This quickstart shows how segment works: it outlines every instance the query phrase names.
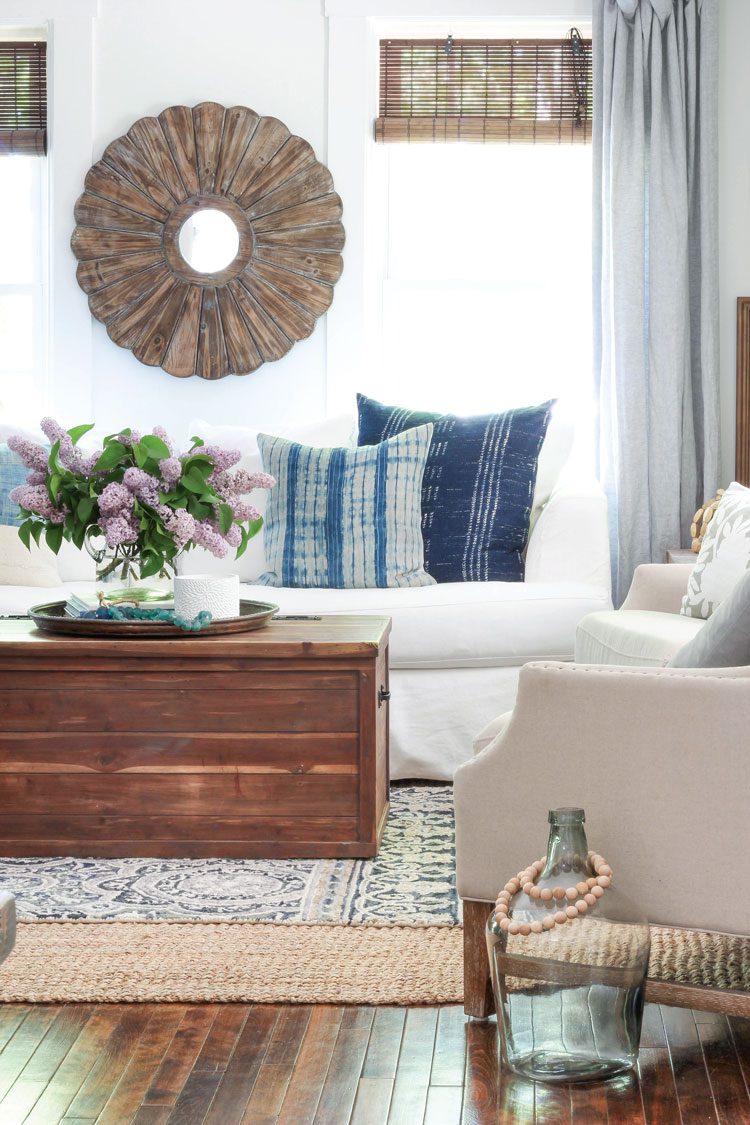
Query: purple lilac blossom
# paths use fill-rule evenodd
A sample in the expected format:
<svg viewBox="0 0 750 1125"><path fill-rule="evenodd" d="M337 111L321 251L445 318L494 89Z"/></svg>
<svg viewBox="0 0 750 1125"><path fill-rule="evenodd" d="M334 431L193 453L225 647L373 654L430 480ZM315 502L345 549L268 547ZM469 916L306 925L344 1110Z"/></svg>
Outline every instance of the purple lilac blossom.
<svg viewBox="0 0 750 1125"><path fill-rule="evenodd" d="M9 494L10 500L29 511L55 522L61 522L52 518L59 513L50 498L45 485L35 485L25 484L13 488Z"/></svg>
<svg viewBox="0 0 750 1125"><path fill-rule="evenodd" d="M48 466L48 451L42 446L19 435L9 435L7 443L9 448L19 456L28 469L46 473Z"/></svg>
<svg viewBox="0 0 750 1125"><path fill-rule="evenodd" d="M121 433L117 436L117 440L123 445L131 448L139 443L142 435L141 435L140 431L132 428L130 434Z"/></svg>
<svg viewBox="0 0 750 1125"><path fill-rule="evenodd" d="M119 482L110 482L103 490L98 499L99 512L104 516L119 514L126 514L133 510L134 497L130 490Z"/></svg>
<svg viewBox="0 0 750 1125"><path fill-rule="evenodd" d="M139 526L135 521L123 515L116 515L111 517L99 519L100 525L105 537L107 545L111 548L117 547L121 545L136 542L139 531Z"/></svg>
<svg viewBox="0 0 750 1125"><path fill-rule="evenodd" d="M212 445L206 445L200 449L200 453L208 455L214 463L215 470L219 472L224 472L231 468L241 460L242 455L240 451L236 449L224 449L220 447Z"/></svg>
<svg viewBox="0 0 750 1125"><path fill-rule="evenodd" d="M159 437L168 447L172 455L174 455L175 449L174 444L164 427L158 425L153 427L152 432L153 435Z"/></svg>
<svg viewBox="0 0 750 1125"><path fill-rule="evenodd" d="M253 506L233 497L229 502L233 515L233 519L238 522L255 521L260 518L260 512Z"/></svg>
<svg viewBox="0 0 750 1125"><path fill-rule="evenodd" d="M123 483L136 497L144 503L156 507L159 503L159 481L144 470L136 467L129 467L123 475Z"/></svg>
<svg viewBox="0 0 750 1125"><path fill-rule="evenodd" d="M182 474L182 465L179 458L173 456L160 461L159 465L164 484L170 486L176 483L180 478Z"/></svg>
<svg viewBox="0 0 750 1125"><path fill-rule="evenodd" d="M206 549L217 558L224 558L228 550L228 544L210 521L196 521L192 539L193 543Z"/></svg>
<svg viewBox="0 0 750 1125"><path fill-rule="evenodd" d="M193 516L183 509L172 511L165 506L161 506L159 514L166 529L172 536L178 550L182 550L194 536L196 524Z"/></svg>

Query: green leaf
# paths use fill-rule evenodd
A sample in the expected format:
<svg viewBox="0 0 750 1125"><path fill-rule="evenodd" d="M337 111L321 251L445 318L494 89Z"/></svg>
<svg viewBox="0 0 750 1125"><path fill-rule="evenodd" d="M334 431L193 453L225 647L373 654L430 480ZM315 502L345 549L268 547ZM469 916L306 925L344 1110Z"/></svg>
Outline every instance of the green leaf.
<svg viewBox="0 0 750 1125"><path fill-rule="evenodd" d="M200 473L192 470L182 478L182 483L185 488L196 495L201 496L206 492L207 487L205 481Z"/></svg>
<svg viewBox="0 0 750 1125"><path fill-rule="evenodd" d="M233 523L233 513L231 507L227 504L221 503L218 509L219 525L219 529L222 535L226 535Z"/></svg>
<svg viewBox="0 0 750 1125"><path fill-rule="evenodd" d="M139 444L140 448L149 456L159 460L165 459L171 457L171 452L168 446L162 439L152 434L143 436Z"/></svg>
<svg viewBox="0 0 750 1125"><path fill-rule="evenodd" d="M92 424L84 424L74 427L67 431L74 445L77 444L81 437L93 429L95 424L91 423Z"/></svg>
<svg viewBox="0 0 750 1125"><path fill-rule="evenodd" d="M25 547L30 551L30 543L32 531L32 524L30 520L27 520L18 527L18 535Z"/></svg>
<svg viewBox="0 0 750 1125"><path fill-rule="evenodd" d="M113 440L106 447L97 461L94 467L95 471L107 471L112 469L120 463L127 456L129 451L122 443Z"/></svg>
<svg viewBox="0 0 750 1125"><path fill-rule="evenodd" d="M33 524L31 531L32 536L38 547L40 540L42 533L44 530L44 526L41 522L37 522Z"/></svg>
<svg viewBox="0 0 750 1125"><path fill-rule="evenodd" d="M87 530L86 526L79 525L71 532L71 539L74 544L79 550L83 549Z"/></svg>
<svg viewBox="0 0 750 1125"><path fill-rule="evenodd" d="M60 488L62 481L59 473L52 473L49 478L47 484L48 493L53 503L57 503L59 496Z"/></svg>
<svg viewBox="0 0 750 1125"><path fill-rule="evenodd" d="M59 453L60 443L57 439L51 447L48 459L48 465L50 470L59 472L62 469L59 461Z"/></svg>
<svg viewBox="0 0 750 1125"><path fill-rule="evenodd" d="M50 549L56 554L59 552L63 537L63 526L59 524L47 528L45 535L46 542Z"/></svg>
<svg viewBox="0 0 750 1125"><path fill-rule="evenodd" d="M192 436L190 440L191 440L193 444L193 448L200 447L204 446L205 444L204 440L197 436Z"/></svg>
<svg viewBox="0 0 750 1125"><path fill-rule="evenodd" d="M163 560L162 555L149 553L149 557L141 561L140 569L140 578L146 578L152 576L160 572L163 567Z"/></svg>
<svg viewBox="0 0 750 1125"><path fill-rule="evenodd" d="M77 517L82 523L86 524L93 512L95 504L94 498L83 496L78 502L76 508Z"/></svg>
<svg viewBox="0 0 750 1125"><path fill-rule="evenodd" d="M201 520L210 518L213 514L213 509L212 505L203 503L195 497L191 497L188 501L187 506L187 510L195 518Z"/></svg>
<svg viewBox="0 0 750 1125"><path fill-rule="evenodd" d="M249 521L247 525L247 536L248 540L252 538L259 533L263 526L263 518L259 517L257 520Z"/></svg>

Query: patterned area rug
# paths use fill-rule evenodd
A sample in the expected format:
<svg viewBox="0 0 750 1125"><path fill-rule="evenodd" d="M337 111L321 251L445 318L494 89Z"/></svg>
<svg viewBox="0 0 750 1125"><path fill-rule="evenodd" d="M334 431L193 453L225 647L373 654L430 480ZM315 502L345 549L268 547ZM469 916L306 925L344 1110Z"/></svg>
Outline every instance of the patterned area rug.
<svg viewBox="0 0 750 1125"><path fill-rule="evenodd" d="M0 886L14 893L20 921L145 921L377 924L458 925L459 901L456 894L452 789L451 785L393 785L390 814L379 856L371 860L218 860L26 858L0 860Z"/></svg>
<svg viewBox="0 0 750 1125"><path fill-rule="evenodd" d="M379 855L371 860L206 860L0 859L0 885L15 893L19 920L16 948L0 970L0 1002L250 1001L259 1002L393 1004L449 1003L462 999L462 930L455 881L452 787L417 783L392 786L391 812Z"/></svg>

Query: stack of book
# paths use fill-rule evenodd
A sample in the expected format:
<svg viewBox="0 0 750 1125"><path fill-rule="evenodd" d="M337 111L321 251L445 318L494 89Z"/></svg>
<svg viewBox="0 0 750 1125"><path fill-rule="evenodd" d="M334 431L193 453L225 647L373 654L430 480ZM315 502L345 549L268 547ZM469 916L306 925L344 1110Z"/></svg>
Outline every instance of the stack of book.
<svg viewBox="0 0 750 1125"><path fill-rule="evenodd" d="M171 591L142 587L106 589L72 592L68 597L65 608L66 616L76 618L96 610L101 606L116 605L133 605L153 608L174 609L174 599Z"/></svg>

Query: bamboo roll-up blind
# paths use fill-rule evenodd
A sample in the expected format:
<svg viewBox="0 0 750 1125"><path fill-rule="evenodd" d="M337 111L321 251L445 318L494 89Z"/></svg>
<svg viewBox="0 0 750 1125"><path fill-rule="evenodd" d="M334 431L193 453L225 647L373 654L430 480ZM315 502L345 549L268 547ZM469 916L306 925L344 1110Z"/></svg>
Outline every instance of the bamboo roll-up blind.
<svg viewBox="0 0 750 1125"><path fill-rule="evenodd" d="M18 154L45 155L47 147L47 111L46 42L0 41L0 156Z"/></svg>
<svg viewBox="0 0 750 1125"><path fill-rule="evenodd" d="M591 139L591 42L573 33L564 40L465 40L461 39L387 40L380 41L380 86L379 115L375 123L375 141L440 143L456 141L515 143L589 143Z"/></svg>

